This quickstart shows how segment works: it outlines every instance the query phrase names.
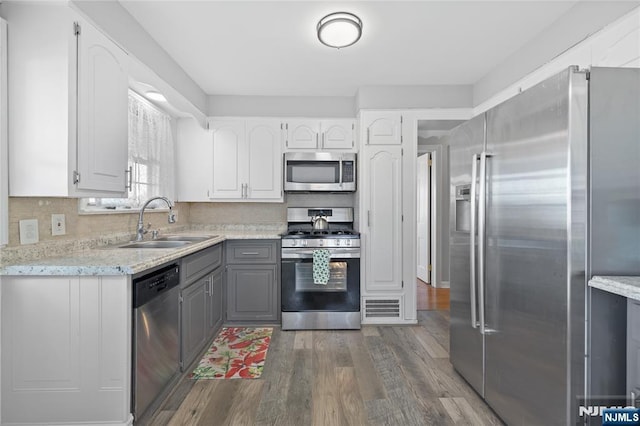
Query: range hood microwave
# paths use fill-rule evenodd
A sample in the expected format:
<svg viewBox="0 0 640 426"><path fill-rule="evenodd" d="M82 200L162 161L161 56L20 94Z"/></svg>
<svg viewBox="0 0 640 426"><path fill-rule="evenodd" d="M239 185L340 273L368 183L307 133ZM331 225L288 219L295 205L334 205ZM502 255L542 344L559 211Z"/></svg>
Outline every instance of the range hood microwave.
<svg viewBox="0 0 640 426"><path fill-rule="evenodd" d="M286 152L284 156L284 192L354 192L356 188L356 153L313 152Z"/></svg>

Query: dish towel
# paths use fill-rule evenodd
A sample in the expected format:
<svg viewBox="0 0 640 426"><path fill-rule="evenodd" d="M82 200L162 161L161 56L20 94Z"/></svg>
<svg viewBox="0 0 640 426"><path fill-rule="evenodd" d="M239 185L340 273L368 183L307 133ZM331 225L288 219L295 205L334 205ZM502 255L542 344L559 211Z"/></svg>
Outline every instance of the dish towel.
<svg viewBox="0 0 640 426"><path fill-rule="evenodd" d="M321 285L327 285L330 277L329 260L330 262L330 251L326 249L317 249L313 251L313 278L314 284Z"/></svg>

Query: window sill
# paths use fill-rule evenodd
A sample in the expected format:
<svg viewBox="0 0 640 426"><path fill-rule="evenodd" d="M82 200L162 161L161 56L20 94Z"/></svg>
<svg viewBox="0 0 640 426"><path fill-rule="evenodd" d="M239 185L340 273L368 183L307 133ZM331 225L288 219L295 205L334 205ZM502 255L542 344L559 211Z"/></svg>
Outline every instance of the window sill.
<svg viewBox="0 0 640 426"><path fill-rule="evenodd" d="M140 214L140 208L119 208L115 209L101 208L84 209L78 208L78 215L102 215L125 214ZM162 212L168 213L170 209L166 208L151 208L147 207L145 210L145 213Z"/></svg>

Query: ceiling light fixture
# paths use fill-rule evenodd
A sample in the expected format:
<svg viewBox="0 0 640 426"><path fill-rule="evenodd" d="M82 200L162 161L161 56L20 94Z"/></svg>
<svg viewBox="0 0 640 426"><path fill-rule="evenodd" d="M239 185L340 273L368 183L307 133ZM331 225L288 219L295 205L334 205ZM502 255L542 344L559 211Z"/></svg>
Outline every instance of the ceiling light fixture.
<svg viewBox="0 0 640 426"><path fill-rule="evenodd" d="M318 22L317 29L317 34L319 41L329 47L340 48L351 46L356 43L360 38L362 34L362 20L357 16L348 12L336 12L325 16Z"/></svg>
<svg viewBox="0 0 640 426"><path fill-rule="evenodd" d="M167 102L167 100L164 95L156 91L147 91L144 96L150 100L162 102Z"/></svg>

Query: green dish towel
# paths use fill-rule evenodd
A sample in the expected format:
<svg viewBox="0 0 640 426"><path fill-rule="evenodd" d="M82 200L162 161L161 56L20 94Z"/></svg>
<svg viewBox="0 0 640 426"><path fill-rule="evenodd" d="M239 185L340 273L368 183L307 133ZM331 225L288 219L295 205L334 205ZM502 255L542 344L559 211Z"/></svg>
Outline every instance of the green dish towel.
<svg viewBox="0 0 640 426"><path fill-rule="evenodd" d="M317 249L313 251L313 278L314 284L321 285L327 285L330 277L329 260L330 262L330 251L326 249Z"/></svg>

